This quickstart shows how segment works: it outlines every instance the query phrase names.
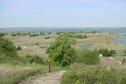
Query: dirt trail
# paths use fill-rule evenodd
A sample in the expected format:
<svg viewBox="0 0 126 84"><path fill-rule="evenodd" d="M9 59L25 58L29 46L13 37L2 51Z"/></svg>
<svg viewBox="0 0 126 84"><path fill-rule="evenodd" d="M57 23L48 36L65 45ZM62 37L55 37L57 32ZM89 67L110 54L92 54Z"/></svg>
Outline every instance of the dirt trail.
<svg viewBox="0 0 126 84"><path fill-rule="evenodd" d="M58 71L54 73L48 73L44 75L40 75L39 77L35 77L27 79L28 80L23 81L20 83L18 84L60 84L60 81L61 77L65 71L63 70L59 71Z"/></svg>

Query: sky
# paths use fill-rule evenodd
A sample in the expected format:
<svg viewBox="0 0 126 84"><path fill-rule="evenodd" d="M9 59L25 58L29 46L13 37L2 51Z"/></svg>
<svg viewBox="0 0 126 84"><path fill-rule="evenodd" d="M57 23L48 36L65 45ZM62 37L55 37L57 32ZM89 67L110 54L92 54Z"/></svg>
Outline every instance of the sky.
<svg viewBox="0 0 126 84"><path fill-rule="evenodd" d="M126 0L0 0L0 27L126 27Z"/></svg>

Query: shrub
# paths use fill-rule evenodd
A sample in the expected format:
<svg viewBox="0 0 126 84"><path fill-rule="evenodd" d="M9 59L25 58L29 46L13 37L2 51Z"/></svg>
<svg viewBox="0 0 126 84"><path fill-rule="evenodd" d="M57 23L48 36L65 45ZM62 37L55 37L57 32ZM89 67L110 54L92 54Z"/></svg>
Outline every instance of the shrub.
<svg viewBox="0 0 126 84"><path fill-rule="evenodd" d="M19 47L18 45L17 50L22 50L20 46Z"/></svg>
<svg viewBox="0 0 126 84"><path fill-rule="evenodd" d="M5 34L6 33L0 33L0 37L3 37Z"/></svg>
<svg viewBox="0 0 126 84"><path fill-rule="evenodd" d="M108 57L113 56L117 55L116 54L116 51L114 50L109 50L105 48L106 49L101 49L97 51L104 56Z"/></svg>
<svg viewBox="0 0 126 84"><path fill-rule="evenodd" d="M25 59L26 61L27 62L31 64L32 63L38 63L43 64L44 63L43 58L40 57L35 55L36 56L31 55L27 55Z"/></svg>
<svg viewBox="0 0 126 84"><path fill-rule="evenodd" d="M13 43L7 39L0 38L0 51L4 52L7 56L13 57L17 56L17 50Z"/></svg>
<svg viewBox="0 0 126 84"><path fill-rule="evenodd" d="M51 37L45 37L45 39L49 39Z"/></svg>
<svg viewBox="0 0 126 84"><path fill-rule="evenodd" d="M87 64L95 64L99 63L99 59L98 54L100 54L96 51L94 50L92 51L88 50L84 49L86 50L77 50L76 53L76 60L77 62L81 62Z"/></svg>
<svg viewBox="0 0 126 84"><path fill-rule="evenodd" d="M126 56L126 50L124 50L124 56Z"/></svg>
<svg viewBox="0 0 126 84"><path fill-rule="evenodd" d="M88 66L80 64L78 64L74 65L76 64L72 65L72 68L71 66L67 72L65 72L65 73L62 77L62 81L61 79L62 84L119 84L117 77L118 75L117 71L114 69L106 70L108 69L97 67L99 66Z"/></svg>
<svg viewBox="0 0 126 84"><path fill-rule="evenodd" d="M87 38L87 35L71 35L71 37L83 39L83 38Z"/></svg>

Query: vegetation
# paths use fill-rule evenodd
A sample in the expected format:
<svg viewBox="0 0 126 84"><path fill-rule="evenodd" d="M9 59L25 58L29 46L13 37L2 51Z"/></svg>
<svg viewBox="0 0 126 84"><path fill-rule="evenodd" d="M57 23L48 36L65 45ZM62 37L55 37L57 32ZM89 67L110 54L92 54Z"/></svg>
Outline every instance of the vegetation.
<svg viewBox="0 0 126 84"><path fill-rule="evenodd" d="M17 53L16 48L12 42L7 39L0 38L0 52L2 52L8 56L13 57L17 56Z"/></svg>
<svg viewBox="0 0 126 84"><path fill-rule="evenodd" d="M51 37L45 37L45 39L49 39Z"/></svg>
<svg viewBox="0 0 126 84"><path fill-rule="evenodd" d="M7 39L1 38L0 39L0 63L12 63L16 64L18 61L19 63L17 55L17 50L13 43Z"/></svg>
<svg viewBox="0 0 126 84"><path fill-rule="evenodd" d="M121 69L121 70L115 68L109 69L104 68L99 66L89 66L81 64L73 64L75 65L71 65L71 66L68 70L62 77L62 84L125 84L126 82L126 77L125 79L126 74L125 69ZM121 73L123 70L123 74Z"/></svg>
<svg viewBox="0 0 126 84"><path fill-rule="evenodd" d="M64 33L60 35L59 35L53 44L47 49L47 53L48 53L50 58L57 64L61 65L62 66L70 65L74 60L76 55L75 52L74 47L73 49L71 45L72 41L70 38L70 35L68 33Z"/></svg>
<svg viewBox="0 0 126 84"><path fill-rule="evenodd" d="M19 47L18 45L17 50L22 50L20 46Z"/></svg>
<svg viewBox="0 0 126 84"><path fill-rule="evenodd" d="M90 64L95 64L99 63L99 56L98 58L99 53L97 51L93 50L93 51L88 50L84 49L86 50L77 50L76 53L76 61L81 63Z"/></svg>
<svg viewBox="0 0 126 84"><path fill-rule="evenodd" d="M34 63L44 64L44 62L43 58L40 57L35 55L36 56L31 55L27 55L25 59L27 63L34 64L32 63L36 64Z"/></svg>
<svg viewBox="0 0 126 84"><path fill-rule="evenodd" d="M41 65L33 65L27 66L27 67L23 65L24 66L15 66L9 65L4 65L4 67L7 66L7 69L9 69L8 72L9 74L6 74L7 72L5 73L4 71L4 73L0 78L0 84L17 84L27 77L33 76L37 74L44 73L45 72L44 69L45 67Z"/></svg>
<svg viewBox="0 0 126 84"><path fill-rule="evenodd" d="M71 35L71 37L75 38L84 39L82 38L87 38L87 35L83 35L79 34L81 35Z"/></svg>
<svg viewBox="0 0 126 84"><path fill-rule="evenodd" d="M6 33L0 33L0 37L3 37L5 34Z"/></svg>
<svg viewBox="0 0 126 84"><path fill-rule="evenodd" d="M39 34L35 33L34 35L34 33L29 36L32 37L39 36Z"/></svg>
<svg viewBox="0 0 126 84"><path fill-rule="evenodd" d="M126 56L126 50L124 50L124 56Z"/></svg>
<svg viewBox="0 0 126 84"><path fill-rule="evenodd" d="M106 49L102 49L98 50L100 54L101 54L106 57L115 56L116 55L116 51L114 50L109 50L105 48Z"/></svg>
<svg viewBox="0 0 126 84"><path fill-rule="evenodd" d="M31 51L36 51L40 49L40 52L41 50L43 57L45 54L45 50L48 46L47 52L49 56L49 59L51 59L51 71L55 71L60 69L62 68L56 65L64 66L62 67L66 69L67 69L65 74L63 75L62 80L62 84L125 84L126 82L126 58L123 59L119 57L115 58L113 57L114 60L110 60L109 58L105 58L107 57L114 56L116 55L116 51L117 51L120 56L124 54L124 52L126 56L126 52L124 51L125 47L126 46L121 46L124 44L119 44L115 45L110 42L111 38L112 39L117 37L111 37L108 40L109 36L106 35L106 33L98 33L94 31L93 33L84 33L82 32L78 33L74 32L66 33L61 32L55 33L56 34L50 32L48 33L42 33L44 32L36 33L37 32L30 33L32 32L26 33L13 33L11 34L9 33L5 35L4 33L0 34L0 80L0 84L13 84L17 83L23 79L30 76L45 72L47 72L48 60L36 55L30 55L29 53L32 52L33 54L41 54L38 52L33 52ZM97 50L90 50L84 49L82 50L77 47L83 42L85 43L90 42L94 42L95 46L91 46L93 47L90 49L96 48L100 49L99 48L103 47L103 49ZM113 64L114 65L114 68L109 68L105 66L104 68L100 66L97 66L100 64L98 64L100 60L99 57L99 53L106 57L102 57L101 58L101 64L100 62L101 66L103 60L107 66L107 62L113 67ZM109 47L116 50L112 50L111 50L104 48L108 42L109 40ZM48 47L49 43L53 41L55 37L57 37L54 43L53 43ZM14 42L17 45L21 45L25 47L23 48L20 46L16 47L14 46ZM122 66L121 63L119 66L115 65L114 64L117 64L119 61L122 62ZM77 39L77 46L73 44L76 41L72 39ZM4 34L6 38L12 39L13 43L9 40L4 38ZM10 36L11 35L16 36L20 36L20 38L18 38ZM3 64L5 69L1 68ZM78 48L76 51L73 47ZM27 40L25 37L27 34ZM119 47L121 49L115 49ZM7 64L8 68L5 68ZM40 35L44 37L41 38ZM98 45L100 44L98 43L102 44L104 45ZM38 45L34 47L33 45ZM17 53L17 49L18 51L20 53ZM87 38L88 39L83 39L83 38ZM29 46L31 47L27 47L27 45ZM119 60L118 62L115 60ZM50 36L53 35L55 36ZM33 37L35 38L30 38ZM45 40L48 39L50 40ZM29 43L26 42L28 41ZM19 54L20 56L17 55Z"/></svg>

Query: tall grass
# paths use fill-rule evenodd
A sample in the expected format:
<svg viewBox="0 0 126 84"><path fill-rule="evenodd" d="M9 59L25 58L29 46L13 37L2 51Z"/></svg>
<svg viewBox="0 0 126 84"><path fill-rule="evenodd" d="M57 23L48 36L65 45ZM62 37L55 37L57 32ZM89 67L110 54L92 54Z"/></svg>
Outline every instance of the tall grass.
<svg viewBox="0 0 126 84"><path fill-rule="evenodd" d="M19 66L5 65L4 63L5 71L0 72L1 77L0 78L0 84L15 84L26 78L30 76L36 75L37 74L47 72L45 70L45 66L41 65L34 65L30 66L32 65L26 66ZM6 70L7 69L9 70ZM2 74L3 73L5 74Z"/></svg>
<svg viewBox="0 0 126 84"><path fill-rule="evenodd" d="M107 68L100 67L96 65L87 65L89 66L82 64L75 64L71 66L68 70L62 77L62 84L126 84L126 68L121 68L120 66L120 69L116 67L116 68L107 69Z"/></svg>

